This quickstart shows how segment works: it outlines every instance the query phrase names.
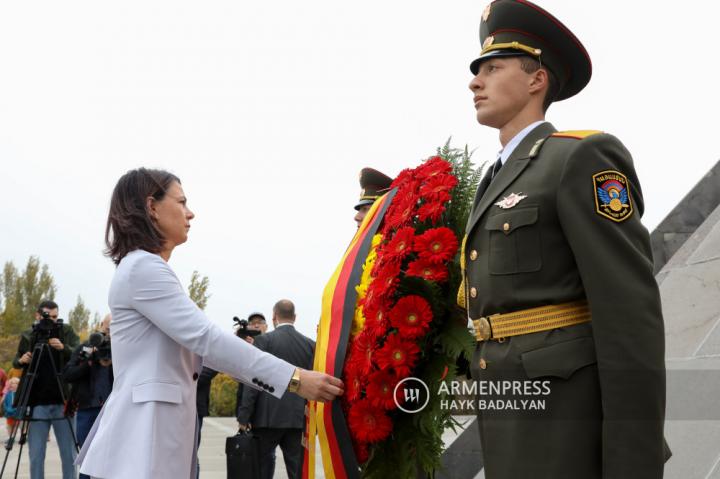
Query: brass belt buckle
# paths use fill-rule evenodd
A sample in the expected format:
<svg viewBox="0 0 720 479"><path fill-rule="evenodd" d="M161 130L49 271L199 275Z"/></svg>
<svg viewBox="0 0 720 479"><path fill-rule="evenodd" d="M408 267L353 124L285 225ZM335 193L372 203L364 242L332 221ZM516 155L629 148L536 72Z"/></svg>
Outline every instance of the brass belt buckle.
<svg viewBox="0 0 720 479"><path fill-rule="evenodd" d="M487 317L482 317L473 321L475 328L475 332L476 340L481 341L486 341L490 339L492 335L491 327Z"/></svg>

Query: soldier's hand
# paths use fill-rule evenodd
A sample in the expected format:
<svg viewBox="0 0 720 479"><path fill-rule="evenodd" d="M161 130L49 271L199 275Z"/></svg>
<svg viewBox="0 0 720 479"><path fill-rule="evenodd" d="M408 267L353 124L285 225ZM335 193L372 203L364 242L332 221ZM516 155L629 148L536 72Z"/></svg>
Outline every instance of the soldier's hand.
<svg viewBox="0 0 720 479"><path fill-rule="evenodd" d="M297 392L298 395L309 400L315 400L321 402L326 402L331 401L344 393L344 384L339 378L319 372L300 369L300 386Z"/></svg>
<svg viewBox="0 0 720 479"><path fill-rule="evenodd" d="M250 424L246 424L238 423L238 425L239 431L243 431L244 432L248 431L251 427Z"/></svg>
<svg viewBox="0 0 720 479"><path fill-rule="evenodd" d="M63 350L64 346L62 342L57 338L53 338L48 341L49 345L55 349L59 351Z"/></svg>
<svg viewBox="0 0 720 479"><path fill-rule="evenodd" d="M29 364L31 361L32 357L32 353L31 352L27 352L23 354L19 360L20 363L23 364Z"/></svg>

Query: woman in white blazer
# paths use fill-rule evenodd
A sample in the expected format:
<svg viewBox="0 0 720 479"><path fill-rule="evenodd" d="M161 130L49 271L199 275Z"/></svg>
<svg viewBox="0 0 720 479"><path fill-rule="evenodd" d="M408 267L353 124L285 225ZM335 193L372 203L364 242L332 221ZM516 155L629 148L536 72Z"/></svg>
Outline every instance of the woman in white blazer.
<svg viewBox="0 0 720 479"><path fill-rule="evenodd" d="M103 479L194 479L196 474L196 383L203 365L228 373L249 386L265 391L279 398L288 389L308 399L328 401L343 393L343 381L322 373L302 370L284 361L257 349L211 322L186 294L180 282L167 262L175 246L184 243L194 215L187 207L187 201L178 178L168 172L141 168L129 172L119 179L112 196L106 232L107 253L118 265L109 292L114 376L113 390L89 434L77 460L84 474Z"/></svg>

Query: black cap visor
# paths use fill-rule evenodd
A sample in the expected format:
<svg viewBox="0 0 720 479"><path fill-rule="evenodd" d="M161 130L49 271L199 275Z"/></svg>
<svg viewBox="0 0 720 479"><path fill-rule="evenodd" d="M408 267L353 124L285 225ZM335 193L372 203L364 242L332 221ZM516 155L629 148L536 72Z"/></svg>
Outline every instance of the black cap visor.
<svg viewBox="0 0 720 479"><path fill-rule="evenodd" d="M477 75L479 69L482 62L487 60L491 58L502 57L522 56L525 55L530 56L526 53L521 51L515 50L493 50L483 54L475 60L470 64L470 69L473 75Z"/></svg>

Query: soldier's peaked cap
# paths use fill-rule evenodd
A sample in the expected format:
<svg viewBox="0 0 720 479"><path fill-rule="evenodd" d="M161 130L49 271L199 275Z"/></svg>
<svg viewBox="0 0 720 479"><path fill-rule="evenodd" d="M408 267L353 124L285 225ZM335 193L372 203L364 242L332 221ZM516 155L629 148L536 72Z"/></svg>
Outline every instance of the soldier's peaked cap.
<svg viewBox="0 0 720 479"><path fill-rule="evenodd" d="M470 68L476 76L482 62L492 57L525 55L535 58L544 66L551 70L559 82L559 91L554 100L563 100L580 92L589 82L592 72L592 64L588 53L576 36L560 21L544 9L526 0L496 0L486 7L480 25L480 38L482 49L479 57L471 63Z"/></svg>
<svg viewBox="0 0 720 479"><path fill-rule="evenodd" d="M355 209L358 210L365 205L373 204L375 200L388 191L393 180L386 175L372 168L363 168L360 173L360 183L361 189L359 202L355 205Z"/></svg>

